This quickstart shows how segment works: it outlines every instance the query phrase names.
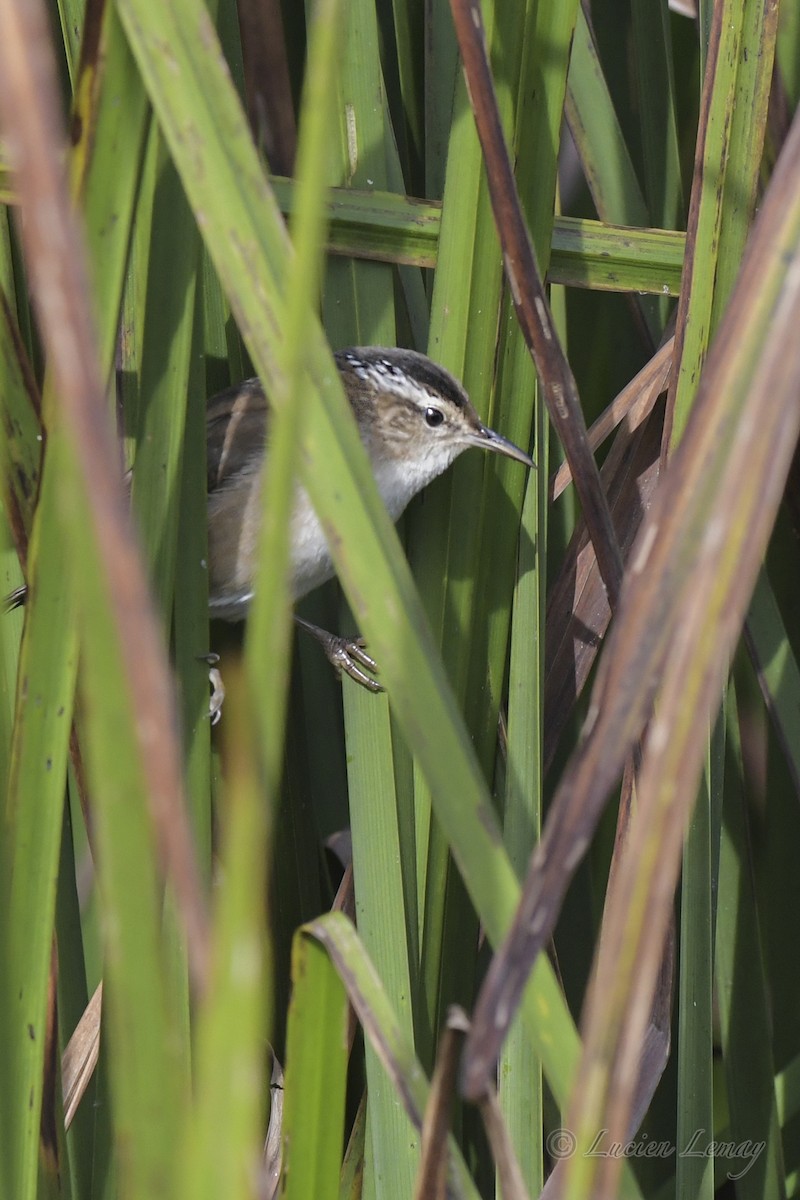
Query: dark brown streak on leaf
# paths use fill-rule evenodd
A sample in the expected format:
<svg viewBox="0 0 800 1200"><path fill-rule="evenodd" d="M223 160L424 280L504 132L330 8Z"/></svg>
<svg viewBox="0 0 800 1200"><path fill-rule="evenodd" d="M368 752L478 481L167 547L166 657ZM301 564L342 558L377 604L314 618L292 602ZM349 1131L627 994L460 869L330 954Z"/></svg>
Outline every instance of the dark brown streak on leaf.
<svg viewBox="0 0 800 1200"><path fill-rule="evenodd" d="M596 559L582 520L576 528L558 574L549 592L546 625L544 772L549 771L561 735L588 678L611 618L608 598L598 572ZM620 421L624 423L600 473L616 527L620 532L623 556L626 557L657 482L662 421L648 420L656 401L666 385L672 365L673 338L668 340L623 390L590 429L589 436L593 450ZM571 479L567 463L562 465L551 484L551 495L555 498Z"/></svg>
<svg viewBox="0 0 800 1200"><path fill-rule="evenodd" d="M530 1200L515 1151L494 1087L489 1087L480 1100L480 1112L498 1171L501 1193L504 1200Z"/></svg>
<svg viewBox="0 0 800 1200"><path fill-rule="evenodd" d="M272 170L287 177L293 174L297 135L280 0L239 0L238 4L247 99L248 118L257 144L263 146Z"/></svg>
<svg viewBox="0 0 800 1200"><path fill-rule="evenodd" d="M45 1016L44 1039L44 1074L42 1090L42 1104L40 1118L40 1151L46 1171L56 1180L59 1175L59 1153L57 1129L58 1108L57 1103L58 1040L57 998L58 958L55 937L52 943Z"/></svg>
<svg viewBox="0 0 800 1200"><path fill-rule="evenodd" d="M356 914L354 884L354 874L351 860L346 867L332 904L331 911L342 912L355 926L356 922ZM348 1055L352 1052L358 1025L357 1018L351 1003L348 1008L347 1043Z"/></svg>
<svg viewBox="0 0 800 1200"><path fill-rule="evenodd" d="M550 769L560 738L591 671L610 622L611 614L607 595L598 571L594 549L581 519L576 527L557 576L549 592L546 619L544 770ZM621 543L622 553L626 559L658 482L663 408L660 404L641 425L631 431L627 425L620 430L602 469L601 474Z"/></svg>
<svg viewBox="0 0 800 1200"><path fill-rule="evenodd" d="M110 6L106 0L88 0L85 9L81 42L80 59L70 126L70 143L74 147L83 142L82 162L85 166L90 160L95 137L99 95L103 77L104 58L103 49L103 35ZM80 185L75 194L81 195Z"/></svg>
<svg viewBox="0 0 800 1200"><path fill-rule="evenodd" d="M450 1114L456 1083L458 1064L466 1026L464 1014L451 1010L444 1030L440 1038L429 1098L422 1126L420 1165L414 1192L415 1200L445 1200L448 1158L448 1140L450 1129Z"/></svg>
<svg viewBox="0 0 800 1200"><path fill-rule="evenodd" d="M17 167L17 185L25 216L22 233L43 339L74 456L83 479L124 665L123 685L129 689L152 819L164 867L173 880L187 934L191 964L198 984L203 985L207 974L208 924L183 796L175 704L163 646L135 538L112 431L107 416L89 308L90 284L78 226L70 203L63 166L65 142L46 14L39 0L18 4L0 0L0 111L4 119L4 131Z"/></svg>
<svg viewBox="0 0 800 1200"><path fill-rule="evenodd" d="M593 454L624 420L631 434L644 421L652 410L658 396L668 384L672 363L674 339L670 339L663 344L590 427L587 437ZM572 477L569 463L564 462L550 480L550 503L554 502L570 484Z"/></svg>
<svg viewBox="0 0 800 1200"><path fill-rule="evenodd" d="M520 327L541 379L548 410L570 464L583 512L613 609L617 601L622 575L622 561L609 509L602 488L598 469L588 444L585 422L574 378L560 344L522 212L500 120L487 52L480 6L476 0L451 0L451 7L473 111L484 156L494 216L503 252L505 269Z"/></svg>
<svg viewBox="0 0 800 1200"><path fill-rule="evenodd" d="M26 567L28 544L40 480L41 452L35 467L30 460L33 448L28 443L29 439L25 437L23 445L4 396L1 408L4 427L2 441L2 464L3 498L14 543L23 571ZM0 307L6 336L11 342L10 351L14 357L13 370L18 373L28 400L33 420L41 429L41 396L19 330L16 319L4 291L0 288Z"/></svg>

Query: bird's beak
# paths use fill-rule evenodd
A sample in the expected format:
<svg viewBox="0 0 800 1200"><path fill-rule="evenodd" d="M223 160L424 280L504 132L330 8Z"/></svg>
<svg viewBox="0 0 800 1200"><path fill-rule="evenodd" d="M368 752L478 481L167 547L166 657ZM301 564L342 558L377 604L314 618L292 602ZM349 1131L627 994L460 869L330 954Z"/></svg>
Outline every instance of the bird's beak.
<svg viewBox="0 0 800 1200"><path fill-rule="evenodd" d="M512 442L482 424L475 435L473 444L485 450L496 452L521 463L530 468L536 469L536 464L532 458Z"/></svg>

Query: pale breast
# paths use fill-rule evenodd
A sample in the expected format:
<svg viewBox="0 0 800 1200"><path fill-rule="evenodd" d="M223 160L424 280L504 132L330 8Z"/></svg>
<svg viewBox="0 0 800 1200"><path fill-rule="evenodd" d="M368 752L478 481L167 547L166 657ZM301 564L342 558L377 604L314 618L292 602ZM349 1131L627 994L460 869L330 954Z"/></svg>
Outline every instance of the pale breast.
<svg viewBox="0 0 800 1200"><path fill-rule="evenodd" d="M253 594L253 583L259 545L262 497L260 473L256 470L241 471L235 479L208 495L209 527L209 599L212 615L230 621L243 620ZM331 577L334 570L322 529L305 491L297 486L290 535L291 572L290 581L292 596L295 601Z"/></svg>
<svg viewBox="0 0 800 1200"><path fill-rule="evenodd" d="M208 458L209 586L211 614L227 620L243 620L252 597L262 506L261 475L269 432L269 406L258 380L249 380L209 400L207 411ZM393 521L399 517L413 496L447 467L459 450L454 445L431 440L409 452L408 438L398 438L397 453L387 452L383 432L376 442L374 423L366 420L362 405L359 409L362 439L372 462L378 488ZM304 489L297 487L291 522L291 591L295 601L321 584L335 573L321 525ZM351 401L359 393L351 386Z"/></svg>
<svg viewBox="0 0 800 1200"><path fill-rule="evenodd" d="M298 487L293 511L291 528L292 564L292 591L294 599L298 599L334 576L334 567L322 528L305 489Z"/></svg>

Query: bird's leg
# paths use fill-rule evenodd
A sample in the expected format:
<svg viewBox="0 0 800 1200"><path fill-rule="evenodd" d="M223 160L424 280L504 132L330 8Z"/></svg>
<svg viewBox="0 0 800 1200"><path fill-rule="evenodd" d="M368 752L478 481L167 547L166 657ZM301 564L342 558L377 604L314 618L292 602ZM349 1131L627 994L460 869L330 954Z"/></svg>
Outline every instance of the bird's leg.
<svg viewBox="0 0 800 1200"><path fill-rule="evenodd" d="M320 643L329 661L339 676L343 672L372 693L379 693L385 690L378 682L365 673L362 667L374 673L378 670L377 664L365 651L364 639L350 639L332 634L294 614L296 624ZM225 687L218 667L219 655L211 653L197 657L209 666L209 676L212 692L209 703L209 715L214 726L220 718L225 694Z"/></svg>
<svg viewBox="0 0 800 1200"><path fill-rule="evenodd" d="M365 673L362 667L374 673L378 670L377 663L365 652L365 643L363 639L350 639L332 634L294 614L294 619L296 624L320 643L329 661L339 675L344 671L348 676L371 692L378 693L385 690L378 682Z"/></svg>

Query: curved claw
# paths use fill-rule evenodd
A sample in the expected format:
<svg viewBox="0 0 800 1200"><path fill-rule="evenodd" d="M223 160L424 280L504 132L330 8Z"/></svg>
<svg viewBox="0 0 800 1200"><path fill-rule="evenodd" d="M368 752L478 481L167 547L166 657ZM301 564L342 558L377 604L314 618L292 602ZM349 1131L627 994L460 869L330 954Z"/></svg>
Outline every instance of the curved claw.
<svg viewBox="0 0 800 1200"><path fill-rule="evenodd" d="M330 635L330 641L325 647L327 656L338 674L344 673L371 692L378 693L385 691L382 685L365 673L360 667L364 667L373 672L377 672L378 668L376 663L365 651L365 639L350 639Z"/></svg>
<svg viewBox="0 0 800 1200"><path fill-rule="evenodd" d="M219 661L219 655L214 653L198 656L199 660L207 664L209 668L208 676L212 691L209 701L209 715L212 726L216 725L220 719L224 700L226 692L221 673L216 665Z"/></svg>
<svg viewBox="0 0 800 1200"><path fill-rule="evenodd" d="M294 618L297 625L316 639L321 645L327 657L339 675L343 672L373 694L386 691L378 682L365 673L362 667L374 673L378 671L378 666L365 650L366 643L363 638L352 639L334 635L296 615Z"/></svg>

